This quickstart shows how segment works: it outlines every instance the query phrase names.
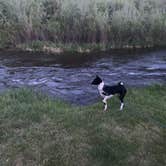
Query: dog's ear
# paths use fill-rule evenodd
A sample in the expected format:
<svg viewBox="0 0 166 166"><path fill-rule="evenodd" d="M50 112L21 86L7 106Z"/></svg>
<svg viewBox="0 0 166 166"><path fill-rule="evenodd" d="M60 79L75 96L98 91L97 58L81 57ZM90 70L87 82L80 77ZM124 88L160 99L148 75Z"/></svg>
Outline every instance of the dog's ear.
<svg viewBox="0 0 166 166"><path fill-rule="evenodd" d="M96 78L102 80L97 74L96 77Z"/></svg>

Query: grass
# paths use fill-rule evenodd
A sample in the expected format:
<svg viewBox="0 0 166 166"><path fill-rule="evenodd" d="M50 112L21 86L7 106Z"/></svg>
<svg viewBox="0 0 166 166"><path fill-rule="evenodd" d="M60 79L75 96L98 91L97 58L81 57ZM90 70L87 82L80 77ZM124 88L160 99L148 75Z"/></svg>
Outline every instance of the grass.
<svg viewBox="0 0 166 166"><path fill-rule="evenodd" d="M106 112L101 111L103 106L101 102L95 104L91 106L78 107L72 106L61 101L55 100L42 94L36 93L31 90L23 89L6 92L0 95L0 165L5 166L15 165L20 166L34 166L38 165L45 166L78 166L126 166L130 165L135 166L162 166L166 165L166 94L166 86L155 85L150 87L134 89L130 89L125 100L126 104L123 112L119 110L119 101L115 96L109 103L109 110Z"/></svg>

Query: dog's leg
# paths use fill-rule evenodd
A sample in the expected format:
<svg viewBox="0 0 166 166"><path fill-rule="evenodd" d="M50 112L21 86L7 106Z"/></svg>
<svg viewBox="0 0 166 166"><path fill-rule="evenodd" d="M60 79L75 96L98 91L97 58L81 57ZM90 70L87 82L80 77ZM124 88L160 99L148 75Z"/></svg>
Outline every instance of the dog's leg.
<svg viewBox="0 0 166 166"><path fill-rule="evenodd" d="M104 111L108 110L107 109L107 103L106 98L103 99L104 107Z"/></svg>
<svg viewBox="0 0 166 166"><path fill-rule="evenodd" d="M105 96L103 100L104 106L104 111L108 110L107 109L107 99L111 98L113 95L109 95L111 96Z"/></svg>
<svg viewBox="0 0 166 166"><path fill-rule="evenodd" d="M104 103L104 111L108 110L107 109L107 103Z"/></svg>
<svg viewBox="0 0 166 166"><path fill-rule="evenodd" d="M122 111L124 106L124 102L123 99L125 95L124 93L122 96L122 93L119 97L119 98L121 102L120 109Z"/></svg>
<svg viewBox="0 0 166 166"><path fill-rule="evenodd" d="M121 102L120 110L122 111L124 106L124 104L125 103Z"/></svg>

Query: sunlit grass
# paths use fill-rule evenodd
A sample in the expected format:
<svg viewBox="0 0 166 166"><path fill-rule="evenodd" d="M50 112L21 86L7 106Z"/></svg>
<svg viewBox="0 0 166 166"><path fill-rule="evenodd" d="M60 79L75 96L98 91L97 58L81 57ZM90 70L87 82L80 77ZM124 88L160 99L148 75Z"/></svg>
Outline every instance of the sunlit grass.
<svg viewBox="0 0 166 166"><path fill-rule="evenodd" d="M130 89L125 99L125 106L124 111L119 111L119 101L115 96L109 103L109 109L106 113L102 111L103 106L101 102L95 104L91 106L77 107L54 99L32 91L23 89L7 92L0 95L0 165L4 165L4 166L16 164L21 165L39 165L46 166L50 165L69 166L79 165L84 166L92 165L97 166L108 166L106 165L119 166L137 165L146 166L164 166L166 162L166 141L166 103L165 86L154 86L150 87L137 89Z"/></svg>

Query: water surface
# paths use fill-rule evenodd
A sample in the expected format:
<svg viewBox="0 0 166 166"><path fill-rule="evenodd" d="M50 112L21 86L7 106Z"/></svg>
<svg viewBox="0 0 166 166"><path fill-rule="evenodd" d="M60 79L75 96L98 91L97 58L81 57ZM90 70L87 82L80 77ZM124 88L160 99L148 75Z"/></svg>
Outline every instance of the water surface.
<svg viewBox="0 0 166 166"><path fill-rule="evenodd" d="M91 81L95 76L97 74L101 76L107 84L111 85L115 84L119 81L123 81L127 87L145 86L157 83L158 84L166 84L166 50L157 51L123 52L118 51L106 53L80 54L76 54L72 53L63 55L49 55L41 53L35 53L12 51L0 51L0 91L11 88L26 87L31 87L45 92L52 96L57 97L76 104L86 104L91 103L97 100L98 98L97 88L90 85Z"/></svg>

